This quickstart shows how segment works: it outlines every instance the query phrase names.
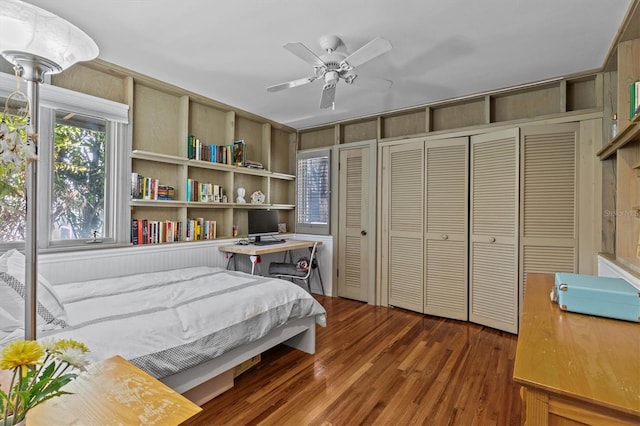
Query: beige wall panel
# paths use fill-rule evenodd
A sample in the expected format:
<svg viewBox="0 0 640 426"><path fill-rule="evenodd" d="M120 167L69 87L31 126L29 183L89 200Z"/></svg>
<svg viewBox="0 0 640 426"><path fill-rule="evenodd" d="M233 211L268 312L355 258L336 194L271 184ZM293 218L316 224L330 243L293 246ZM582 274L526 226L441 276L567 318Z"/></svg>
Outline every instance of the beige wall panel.
<svg viewBox="0 0 640 426"><path fill-rule="evenodd" d="M206 144L223 145L225 142L225 112L196 102L191 102L189 108L189 133L200 139L202 143Z"/></svg>
<svg viewBox="0 0 640 426"><path fill-rule="evenodd" d="M154 152L169 155L179 156L182 152L181 148L185 146L186 141L180 141L181 98L138 84L134 87L134 118L135 124L133 128L133 150L153 151Z"/></svg>
<svg viewBox="0 0 640 426"><path fill-rule="evenodd" d="M640 143L637 142L626 146L617 152L618 191L617 196L616 223L616 257L635 265L640 271L640 257L638 257L638 248L640 233L640 217L638 216L640 208L640 178L637 173L632 167L640 162Z"/></svg>
<svg viewBox="0 0 640 426"><path fill-rule="evenodd" d="M300 143L299 150L304 150L316 148L329 147L334 145L335 131L333 126L328 128L323 128L316 130L305 132L300 133Z"/></svg>
<svg viewBox="0 0 640 426"><path fill-rule="evenodd" d="M406 112L397 115L382 117L382 138L388 138L421 134L426 132L426 113L424 108L416 111Z"/></svg>
<svg viewBox="0 0 640 426"><path fill-rule="evenodd" d="M132 219L145 219L150 220L165 221L169 220L174 221L180 221L178 210L173 208L161 208L155 207L151 208L143 207L136 207L132 214Z"/></svg>
<svg viewBox="0 0 640 426"><path fill-rule="evenodd" d="M492 97L491 101L492 117L492 122L497 122L528 118L556 113L560 113L560 101L561 97L559 83L551 86L544 86L531 90L496 96Z"/></svg>
<svg viewBox="0 0 640 426"><path fill-rule="evenodd" d="M354 142L376 139L377 137L377 120L370 121L358 122L341 125L341 138L340 143L343 144Z"/></svg>
<svg viewBox="0 0 640 426"><path fill-rule="evenodd" d="M640 80L640 39L635 39L618 44L618 66L617 70L618 80L618 94L617 101L618 123L619 129L623 129L629 122L629 113L630 109L629 104L630 96L629 89L629 85L634 82Z"/></svg>
<svg viewBox="0 0 640 426"><path fill-rule="evenodd" d="M58 86L79 92L119 102L126 103L124 78L115 76L89 68L80 64L76 64L61 73L52 75L51 78L52 85Z"/></svg>
<svg viewBox="0 0 640 426"><path fill-rule="evenodd" d="M290 143L290 133L277 129L272 129L271 136L271 149L270 155L271 171L280 173L291 174L295 174L295 153L293 157L291 154L295 152L295 144Z"/></svg>
<svg viewBox="0 0 640 426"><path fill-rule="evenodd" d="M235 140L244 140L246 144L246 159L262 162L263 155L262 148L262 124L245 118L240 116L236 116L235 123Z"/></svg>
<svg viewBox="0 0 640 426"><path fill-rule="evenodd" d="M581 122L579 131L578 166L579 179L578 210L579 224L578 233L578 273L597 275L597 253L601 250L602 220L602 171L601 162L596 155L601 146L602 134L602 120L596 119Z"/></svg>
<svg viewBox="0 0 640 426"><path fill-rule="evenodd" d="M484 98L475 100L471 100L464 103L435 107L431 107L431 123L433 131L443 130L485 124L485 103Z"/></svg>
<svg viewBox="0 0 640 426"><path fill-rule="evenodd" d="M567 111L576 111L584 109L595 108L596 106L596 90L595 77L581 80L568 81L566 87L567 92L566 95L566 99Z"/></svg>

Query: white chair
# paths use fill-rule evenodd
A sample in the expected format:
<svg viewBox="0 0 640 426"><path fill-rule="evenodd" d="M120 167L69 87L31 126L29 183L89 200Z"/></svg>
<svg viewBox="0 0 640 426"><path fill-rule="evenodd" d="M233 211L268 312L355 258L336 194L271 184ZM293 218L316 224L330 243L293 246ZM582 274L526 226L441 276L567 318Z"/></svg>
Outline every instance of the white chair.
<svg viewBox="0 0 640 426"><path fill-rule="evenodd" d="M275 262L271 262L269 265L269 275L277 278L290 279L293 283L297 280L305 282L307 286L309 293L311 293L310 283L316 269L318 270L318 275L323 297L325 293L322 279L316 258L317 247L318 243L316 242L311 249L311 253L309 257L308 268L305 270L300 270L297 263Z"/></svg>

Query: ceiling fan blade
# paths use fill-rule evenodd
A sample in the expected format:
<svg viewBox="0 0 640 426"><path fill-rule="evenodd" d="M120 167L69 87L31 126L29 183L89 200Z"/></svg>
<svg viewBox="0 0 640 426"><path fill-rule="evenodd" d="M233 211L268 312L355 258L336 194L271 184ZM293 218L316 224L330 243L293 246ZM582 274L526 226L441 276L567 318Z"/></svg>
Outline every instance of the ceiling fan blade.
<svg viewBox="0 0 640 426"><path fill-rule="evenodd" d="M292 43L288 43L283 46L286 49L306 62L319 67L325 66L325 63L316 55L310 50L306 46L299 42Z"/></svg>
<svg viewBox="0 0 640 426"><path fill-rule="evenodd" d="M321 97L320 108L324 109L332 107L335 99L335 94L336 84L325 84Z"/></svg>
<svg viewBox="0 0 640 426"><path fill-rule="evenodd" d="M368 43L348 56L340 64L342 70L349 70L354 68L390 50L392 47L391 43L387 40L380 37L377 37Z"/></svg>
<svg viewBox="0 0 640 426"><path fill-rule="evenodd" d="M290 88L292 88L308 84L316 80L318 78L315 76L310 76L312 77L307 77L275 85L267 87L267 92L275 92Z"/></svg>
<svg viewBox="0 0 640 426"><path fill-rule="evenodd" d="M352 83L360 87L373 90L383 91L389 89L392 85L394 83L390 80L372 77L366 77L358 76L352 80Z"/></svg>

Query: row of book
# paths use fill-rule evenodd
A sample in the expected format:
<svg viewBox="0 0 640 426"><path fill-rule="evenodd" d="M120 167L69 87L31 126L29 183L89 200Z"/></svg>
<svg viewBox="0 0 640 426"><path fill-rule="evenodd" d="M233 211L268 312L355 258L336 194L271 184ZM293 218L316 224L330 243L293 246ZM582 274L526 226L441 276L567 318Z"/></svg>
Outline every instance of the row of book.
<svg viewBox="0 0 640 426"><path fill-rule="evenodd" d="M632 120L634 116L640 112L640 81L636 81L631 83L629 87L630 100L629 105L629 120Z"/></svg>
<svg viewBox="0 0 640 426"><path fill-rule="evenodd" d="M182 230L182 223L175 221L157 221L153 220L132 218L131 225L131 241L133 245L156 244L180 241L180 237Z"/></svg>
<svg viewBox="0 0 640 426"><path fill-rule="evenodd" d="M211 144L206 144L200 141L200 139L193 135L189 135L187 139L187 153L188 159L231 165L245 166L245 160L246 146L244 140L240 140L236 141L232 144L219 145Z"/></svg>
<svg viewBox="0 0 640 426"><path fill-rule="evenodd" d="M159 179L142 176L135 172L131 173L131 199L156 200L173 200L175 196L175 191L174 187L167 185L161 185Z"/></svg>
<svg viewBox="0 0 640 426"><path fill-rule="evenodd" d="M204 183L188 178L186 184L186 200L192 202L225 202L225 196L223 187L216 184Z"/></svg>
<svg viewBox="0 0 640 426"><path fill-rule="evenodd" d="M158 244L176 242L181 240L183 222L166 220L162 221L132 218L131 222L131 241L132 245ZM185 226L185 241L189 241L215 239L217 236L217 224L215 220L206 220L202 218L188 219Z"/></svg>
<svg viewBox="0 0 640 426"><path fill-rule="evenodd" d="M206 220L203 218L197 218L195 219L188 219L186 222L186 241L202 240L206 240L215 239L217 236L217 225L216 221L212 220Z"/></svg>

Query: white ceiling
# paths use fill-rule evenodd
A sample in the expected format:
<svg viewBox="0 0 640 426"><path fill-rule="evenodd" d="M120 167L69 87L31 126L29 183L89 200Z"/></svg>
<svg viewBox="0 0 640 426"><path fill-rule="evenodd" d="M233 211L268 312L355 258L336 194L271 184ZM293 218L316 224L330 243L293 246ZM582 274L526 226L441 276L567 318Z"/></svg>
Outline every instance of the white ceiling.
<svg viewBox="0 0 640 426"><path fill-rule="evenodd" d="M351 118L405 108L600 68L632 0L373 0L365 1L341 0L235 0L222 2L207 0L27 0L71 21L93 37L100 49L100 58L298 129ZM288 42L301 42L318 55L323 54L317 41L323 34L335 34L342 38L349 54L377 36L387 38L394 47L391 51L357 68L359 75L393 80L393 87L382 93L339 82L336 92L335 110L320 110L319 105L322 83L318 81L308 85L270 94L265 87L313 75L311 66L281 47Z"/></svg>

